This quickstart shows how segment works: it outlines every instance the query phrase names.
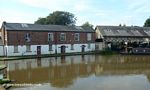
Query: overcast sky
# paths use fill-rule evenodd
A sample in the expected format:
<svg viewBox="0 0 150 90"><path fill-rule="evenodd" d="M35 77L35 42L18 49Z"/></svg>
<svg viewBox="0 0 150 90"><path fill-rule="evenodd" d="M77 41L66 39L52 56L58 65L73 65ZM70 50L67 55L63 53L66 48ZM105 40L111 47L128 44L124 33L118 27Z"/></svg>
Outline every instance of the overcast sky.
<svg viewBox="0 0 150 90"><path fill-rule="evenodd" d="M119 25L120 23L123 24L130 25L143 26L144 23L147 18L149 18L150 14L150 4L149 0L0 0L0 24L4 21L8 22L21 23L33 23L40 17L44 17L48 16L48 14L52 13L52 12L57 10L61 11L65 11L73 13L77 19L76 25L80 25L87 21L88 21L95 26L98 25Z"/></svg>

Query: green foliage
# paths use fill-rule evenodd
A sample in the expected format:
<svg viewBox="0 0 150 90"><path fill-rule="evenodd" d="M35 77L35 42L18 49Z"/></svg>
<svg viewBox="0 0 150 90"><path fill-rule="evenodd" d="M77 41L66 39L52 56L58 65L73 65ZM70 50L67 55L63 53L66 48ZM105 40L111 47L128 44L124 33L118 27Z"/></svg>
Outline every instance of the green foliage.
<svg viewBox="0 0 150 90"><path fill-rule="evenodd" d="M76 21L76 17L75 19L74 14L68 12L60 11L56 11L54 12L50 14L48 14L50 15L45 18L39 18L36 22L35 20L35 24L48 24L61 25L74 25Z"/></svg>
<svg viewBox="0 0 150 90"><path fill-rule="evenodd" d="M122 26L120 23L119 26Z"/></svg>
<svg viewBox="0 0 150 90"><path fill-rule="evenodd" d="M0 84L4 84L12 82L10 81L12 80L8 80L0 79Z"/></svg>
<svg viewBox="0 0 150 90"><path fill-rule="evenodd" d="M100 53L103 55L110 55L117 54L117 52L115 51L110 50L112 49L106 48Z"/></svg>
<svg viewBox="0 0 150 90"><path fill-rule="evenodd" d="M34 23L38 24L42 24L42 25L46 24L46 18L38 18L38 20Z"/></svg>
<svg viewBox="0 0 150 90"><path fill-rule="evenodd" d="M91 25L88 21L83 24L81 25L84 27L89 27L93 28L93 27L92 23Z"/></svg>
<svg viewBox="0 0 150 90"><path fill-rule="evenodd" d="M145 27L150 27L150 18L149 18L145 21L144 26Z"/></svg>

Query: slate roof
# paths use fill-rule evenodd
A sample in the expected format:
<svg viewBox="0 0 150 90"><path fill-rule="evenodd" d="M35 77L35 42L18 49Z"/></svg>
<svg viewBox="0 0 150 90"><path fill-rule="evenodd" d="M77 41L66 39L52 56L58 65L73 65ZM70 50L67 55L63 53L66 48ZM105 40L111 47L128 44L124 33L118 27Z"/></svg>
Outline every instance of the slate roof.
<svg viewBox="0 0 150 90"><path fill-rule="evenodd" d="M98 28L103 36L126 36L124 37L135 36L141 37L148 36L149 38L150 34L150 27L144 27L130 26L98 26L95 28Z"/></svg>
<svg viewBox="0 0 150 90"><path fill-rule="evenodd" d="M70 26L56 25L44 25L34 24L20 23L5 23L6 29L9 30L17 30L21 31L19 30L33 31L66 31L81 32L95 32L94 29L86 27L74 26Z"/></svg>

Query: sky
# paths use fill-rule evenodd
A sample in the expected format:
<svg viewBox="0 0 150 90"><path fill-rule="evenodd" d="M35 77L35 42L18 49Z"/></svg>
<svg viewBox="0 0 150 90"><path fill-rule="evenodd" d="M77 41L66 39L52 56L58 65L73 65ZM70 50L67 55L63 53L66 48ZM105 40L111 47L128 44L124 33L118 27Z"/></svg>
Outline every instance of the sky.
<svg viewBox="0 0 150 90"><path fill-rule="evenodd" d="M150 5L149 0L0 0L0 24L4 21L8 22L17 23L33 23L40 17L45 17L49 15L51 13L55 11L66 11L74 14L77 19L76 24L77 25L81 25L85 22L87 21L95 26L98 25L114 25L125 24L128 26L134 25L135 26L143 26L146 19L150 17Z"/></svg>

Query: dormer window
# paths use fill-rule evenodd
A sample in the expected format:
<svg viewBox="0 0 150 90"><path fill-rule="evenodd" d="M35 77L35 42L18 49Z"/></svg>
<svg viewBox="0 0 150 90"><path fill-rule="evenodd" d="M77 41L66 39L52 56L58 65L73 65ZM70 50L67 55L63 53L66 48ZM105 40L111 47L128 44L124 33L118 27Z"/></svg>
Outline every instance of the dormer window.
<svg viewBox="0 0 150 90"><path fill-rule="evenodd" d="M31 40L31 38L30 33L26 33L25 38L25 40L26 42L30 42Z"/></svg>
<svg viewBox="0 0 150 90"><path fill-rule="evenodd" d="M28 25L24 23L22 23L21 26L24 27L28 27Z"/></svg>

